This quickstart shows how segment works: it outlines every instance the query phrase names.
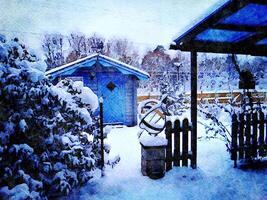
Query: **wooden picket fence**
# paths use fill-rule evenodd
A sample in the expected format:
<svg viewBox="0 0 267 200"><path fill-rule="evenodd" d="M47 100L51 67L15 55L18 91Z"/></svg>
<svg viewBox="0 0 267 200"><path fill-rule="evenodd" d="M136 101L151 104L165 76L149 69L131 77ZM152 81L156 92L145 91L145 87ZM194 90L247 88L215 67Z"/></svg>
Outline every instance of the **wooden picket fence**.
<svg viewBox="0 0 267 200"><path fill-rule="evenodd" d="M238 115L234 114L232 117L232 130L231 153L231 158L234 162L235 168L237 165L237 159L250 159L267 156L267 117L265 117L263 111L251 113L246 114L242 113Z"/></svg>
<svg viewBox="0 0 267 200"><path fill-rule="evenodd" d="M241 91L236 91L232 92L199 92L197 95L197 102L199 103L202 101L207 101L210 103L214 103L216 98L219 103L225 103L229 102L230 99L236 99L236 103L239 104L241 103L241 99L242 93ZM256 103L260 101L261 102L266 102L267 100L267 92L265 91L262 91L258 92L253 92L251 93L253 101L254 102ZM138 95L137 100L139 102L140 102L147 99L158 99L161 97L158 95ZM185 95L186 97L190 97L191 94L190 93L186 93Z"/></svg>
<svg viewBox="0 0 267 200"><path fill-rule="evenodd" d="M166 123L166 127L165 132L167 141L168 141L166 149L166 171L169 171L174 166L188 166L188 160L191 160L190 166L193 168L196 168L197 154L196 149L197 141L197 137L192 134L192 129L189 125L188 119L184 119L181 124L179 119L178 121L178 119L174 121L174 127L171 121L167 121Z"/></svg>

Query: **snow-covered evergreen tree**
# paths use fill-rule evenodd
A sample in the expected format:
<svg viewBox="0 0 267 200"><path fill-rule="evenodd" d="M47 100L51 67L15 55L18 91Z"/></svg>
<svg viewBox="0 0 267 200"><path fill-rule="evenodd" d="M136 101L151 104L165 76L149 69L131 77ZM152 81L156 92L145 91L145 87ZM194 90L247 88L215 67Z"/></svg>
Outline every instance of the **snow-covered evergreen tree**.
<svg viewBox="0 0 267 200"><path fill-rule="evenodd" d="M94 176L94 174L100 166L100 149L98 125L96 120L92 117L91 112L98 107L98 100L95 94L88 88L83 87L81 83L68 80L60 81L55 87L43 76L47 66L35 56L30 53L27 48L16 39L12 40L9 43L4 36L0 35L0 196L6 199L41 199L55 195L68 194L72 188L86 182Z"/></svg>

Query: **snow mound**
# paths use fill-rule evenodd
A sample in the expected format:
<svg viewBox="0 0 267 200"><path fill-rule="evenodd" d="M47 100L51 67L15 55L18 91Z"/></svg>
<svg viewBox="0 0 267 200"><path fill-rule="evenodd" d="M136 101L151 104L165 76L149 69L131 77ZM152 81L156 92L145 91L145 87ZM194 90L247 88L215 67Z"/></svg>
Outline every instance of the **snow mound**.
<svg viewBox="0 0 267 200"><path fill-rule="evenodd" d="M92 110L95 111L98 107L98 98L93 92L90 88L86 87L83 87L82 91L80 95L81 101L86 104L90 104Z"/></svg>
<svg viewBox="0 0 267 200"><path fill-rule="evenodd" d="M167 145L167 141L164 137L160 136L154 136L147 134L142 134L139 139L139 141L142 145L147 146L165 146Z"/></svg>
<svg viewBox="0 0 267 200"><path fill-rule="evenodd" d="M83 82L81 81L75 81L73 84L73 88L78 91L81 92L79 96L80 97L82 102L86 104L90 104L92 110L95 111L98 107L98 98L90 88L86 87L83 86Z"/></svg>

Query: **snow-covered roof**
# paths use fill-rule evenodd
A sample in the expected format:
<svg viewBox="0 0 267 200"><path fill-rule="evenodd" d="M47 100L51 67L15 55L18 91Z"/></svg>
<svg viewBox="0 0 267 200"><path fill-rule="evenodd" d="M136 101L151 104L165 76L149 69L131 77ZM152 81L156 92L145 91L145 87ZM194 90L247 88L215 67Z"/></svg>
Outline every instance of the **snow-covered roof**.
<svg viewBox="0 0 267 200"><path fill-rule="evenodd" d="M82 58L70 63L57 67L47 71L45 74L50 77L54 78L60 75L73 73L77 68L82 67L93 67L96 62L99 62L102 66L107 67L114 67L124 74L130 74L135 76L139 79L141 80L145 80L149 78L151 76L146 72L144 71L132 66L104 55L98 54L93 54L86 57Z"/></svg>

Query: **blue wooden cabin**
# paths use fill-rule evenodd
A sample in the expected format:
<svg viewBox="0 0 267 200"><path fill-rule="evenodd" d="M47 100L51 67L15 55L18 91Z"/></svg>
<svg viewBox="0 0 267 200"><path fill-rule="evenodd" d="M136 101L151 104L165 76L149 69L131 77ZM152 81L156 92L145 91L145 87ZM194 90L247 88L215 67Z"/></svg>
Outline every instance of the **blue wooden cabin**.
<svg viewBox="0 0 267 200"><path fill-rule="evenodd" d="M104 112L104 123L109 124L123 124L129 126L133 126L137 124L137 80L145 80L149 78L149 74L141 70L106 56L98 54L93 54L91 55L73 62L50 70L46 72L46 75L52 79L55 83L62 79L67 77L73 80L78 80L83 81L84 85L90 88L98 97L102 96L104 100L103 106Z"/></svg>

